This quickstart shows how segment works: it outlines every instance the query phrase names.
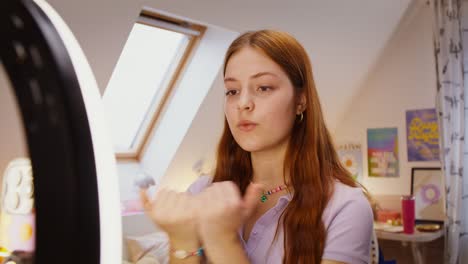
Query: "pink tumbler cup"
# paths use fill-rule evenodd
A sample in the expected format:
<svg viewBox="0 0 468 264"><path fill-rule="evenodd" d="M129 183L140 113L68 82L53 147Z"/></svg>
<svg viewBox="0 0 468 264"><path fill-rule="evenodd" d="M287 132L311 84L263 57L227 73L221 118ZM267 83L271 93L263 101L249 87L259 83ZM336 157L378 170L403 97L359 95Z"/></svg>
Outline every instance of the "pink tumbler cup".
<svg viewBox="0 0 468 264"><path fill-rule="evenodd" d="M407 234L412 234L414 233L415 221L415 200L414 196L403 196L401 197L402 205L402 214L403 228L403 232Z"/></svg>

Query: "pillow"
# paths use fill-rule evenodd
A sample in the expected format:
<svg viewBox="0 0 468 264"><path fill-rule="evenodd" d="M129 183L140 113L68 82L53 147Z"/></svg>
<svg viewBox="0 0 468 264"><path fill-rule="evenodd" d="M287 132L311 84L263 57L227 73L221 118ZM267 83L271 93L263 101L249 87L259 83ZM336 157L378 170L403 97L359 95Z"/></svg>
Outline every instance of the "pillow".
<svg viewBox="0 0 468 264"><path fill-rule="evenodd" d="M149 257L156 259L157 263L165 264L169 262L169 242L166 233L162 232L156 232L140 236L126 236L125 240L128 254L128 258L132 263L136 263L140 264L143 259ZM143 262L146 263L152 263L150 262Z"/></svg>

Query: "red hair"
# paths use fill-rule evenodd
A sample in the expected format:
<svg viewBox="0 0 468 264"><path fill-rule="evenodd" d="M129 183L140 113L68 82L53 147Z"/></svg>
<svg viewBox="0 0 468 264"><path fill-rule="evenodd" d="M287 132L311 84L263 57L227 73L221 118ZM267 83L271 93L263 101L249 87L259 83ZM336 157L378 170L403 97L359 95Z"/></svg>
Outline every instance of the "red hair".
<svg viewBox="0 0 468 264"><path fill-rule="evenodd" d="M287 33L270 30L262 30L253 32L247 32L237 38L231 45L226 54L224 64L224 74L226 69L226 65L232 55L245 47L251 47L265 54L282 68L293 84L296 95L303 93L306 99L306 109L303 113L303 120L294 124L284 162L284 172L289 171L290 178L287 186L295 191L293 197L280 218L283 222L284 232L284 258L283 263L292 264L302 263L317 264L321 262L326 238L326 233L322 218L323 212L333 192L334 181L337 180L349 186L356 187L357 185L345 168L340 163L329 132L326 126L313 78L310 60L305 50L297 40ZM243 195L253 175L250 153L242 149L235 141L225 119L224 130L218 146L216 167L214 175L214 181L232 181L237 183Z"/></svg>

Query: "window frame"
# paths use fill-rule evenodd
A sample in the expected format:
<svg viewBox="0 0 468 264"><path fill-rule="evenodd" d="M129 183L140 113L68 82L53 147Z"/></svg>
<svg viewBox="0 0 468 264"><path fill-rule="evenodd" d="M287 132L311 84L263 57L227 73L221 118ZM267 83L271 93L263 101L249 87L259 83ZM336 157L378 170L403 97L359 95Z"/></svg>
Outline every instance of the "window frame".
<svg viewBox="0 0 468 264"><path fill-rule="evenodd" d="M179 33L189 36L189 40L187 45L180 58L178 65L175 66L172 76L167 76L168 80L167 84L163 88L163 94L159 102L151 104L145 119L149 119L148 123L144 121L140 124L143 126L137 133L135 137L135 144L127 151L115 151L116 158L118 162L137 162L141 160L143 155L147 148L151 138L154 133L161 115L168 106L168 102L174 91L176 84L183 77L182 73L188 64L189 60L194 54L195 48L198 44L206 31L206 27L201 25L164 15L152 10L144 9L140 14L136 22L141 24Z"/></svg>

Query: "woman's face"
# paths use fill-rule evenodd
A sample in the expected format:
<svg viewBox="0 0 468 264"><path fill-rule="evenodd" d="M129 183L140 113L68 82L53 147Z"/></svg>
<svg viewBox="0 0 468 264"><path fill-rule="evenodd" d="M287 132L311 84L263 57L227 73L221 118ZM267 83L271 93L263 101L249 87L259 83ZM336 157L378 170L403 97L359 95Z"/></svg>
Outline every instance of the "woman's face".
<svg viewBox="0 0 468 264"><path fill-rule="evenodd" d="M250 47L246 47L231 56L226 66L225 77L225 113L230 130L239 146L248 152L259 152L276 148L280 146L285 146L289 139L296 116L299 111L293 85L284 71L272 60L260 51Z"/></svg>

